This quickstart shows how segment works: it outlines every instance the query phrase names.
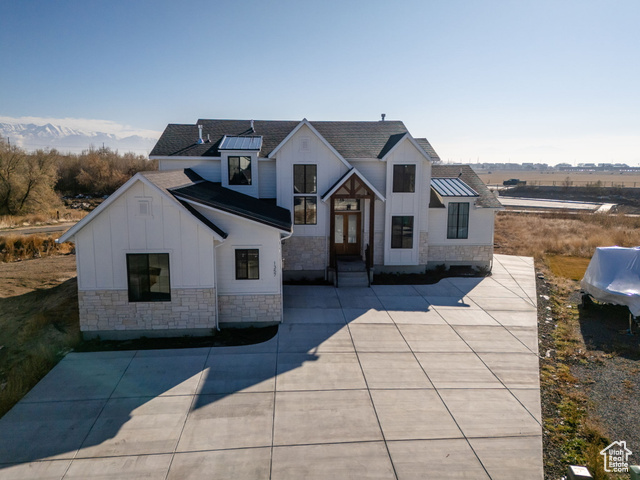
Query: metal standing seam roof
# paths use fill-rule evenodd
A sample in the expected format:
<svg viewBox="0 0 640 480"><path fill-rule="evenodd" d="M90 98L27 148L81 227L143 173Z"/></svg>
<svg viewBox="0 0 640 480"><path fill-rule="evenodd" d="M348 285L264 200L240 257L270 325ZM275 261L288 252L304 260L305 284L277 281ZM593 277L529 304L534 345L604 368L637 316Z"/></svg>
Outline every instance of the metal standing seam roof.
<svg viewBox="0 0 640 480"><path fill-rule="evenodd" d="M469 187L464 181L459 178L431 178L431 185L440 196L447 197L453 196L458 197L478 197L479 195L476 191Z"/></svg>
<svg viewBox="0 0 640 480"><path fill-rule="evenodd" d="M242 150L259 151L262 146L262 136L233 136L225 135L222 140L218 149L221 150Z"/></svg>

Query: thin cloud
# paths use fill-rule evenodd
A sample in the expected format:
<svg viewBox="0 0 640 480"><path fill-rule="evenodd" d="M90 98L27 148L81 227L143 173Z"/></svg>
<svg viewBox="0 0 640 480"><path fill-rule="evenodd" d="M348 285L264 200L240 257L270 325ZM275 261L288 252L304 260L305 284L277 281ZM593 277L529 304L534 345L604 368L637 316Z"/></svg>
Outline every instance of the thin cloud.
<svg viewBox="0 0 640 480"><path fill-rule="evenodd" d="M62 126L85 132L101 132L115 135L121 138L136 135L143 137L159 138L161 132L152 130L140 129L127 125L120 124L113 121L97 119L69 118L36 117L28 116L18 117L0 116L0 123L17 124L28 124L43 125L50 124L58 126Z"/></svg>

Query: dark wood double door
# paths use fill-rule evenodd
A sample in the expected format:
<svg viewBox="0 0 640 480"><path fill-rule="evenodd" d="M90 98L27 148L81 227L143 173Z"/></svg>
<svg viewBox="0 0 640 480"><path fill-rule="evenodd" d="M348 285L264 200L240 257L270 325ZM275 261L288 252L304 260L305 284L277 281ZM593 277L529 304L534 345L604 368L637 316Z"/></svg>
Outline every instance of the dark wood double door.
<svg viewBox="0 0 640 480"><path fill-rule="evenodd" d="M335 255L361 255L361 212L344 211L342 212L334 212L334 230L333 235Z"/></svg>

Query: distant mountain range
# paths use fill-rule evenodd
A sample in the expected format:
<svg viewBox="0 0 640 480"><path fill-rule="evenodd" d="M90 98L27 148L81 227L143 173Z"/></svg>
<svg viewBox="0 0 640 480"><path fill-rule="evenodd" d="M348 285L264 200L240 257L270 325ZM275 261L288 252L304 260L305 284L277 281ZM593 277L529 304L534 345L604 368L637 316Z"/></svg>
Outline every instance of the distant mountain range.
<svg viewBox="0 0 640 480"><path fill-rule="evenodd" d="M137 154L148 155L158 138L144 137L137 135L122 137L107 133L81 130L48 123L44 125L0 123L0 135L5 141L9 140L12 145L17 145L29 151L40 149L56 149L61 152L79 153L92 147L99 148L103 146L108 147L121 153L132 152Z"/></svg>

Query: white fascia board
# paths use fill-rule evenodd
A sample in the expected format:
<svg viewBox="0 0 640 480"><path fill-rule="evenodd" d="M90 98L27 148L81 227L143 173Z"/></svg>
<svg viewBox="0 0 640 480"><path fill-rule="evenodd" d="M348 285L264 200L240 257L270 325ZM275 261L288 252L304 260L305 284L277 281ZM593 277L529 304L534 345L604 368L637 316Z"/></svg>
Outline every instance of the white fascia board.
<svg viewBox="0 0 640 480"><path fill-rule="evenodd" d="M280 232L291 233L290 231L273 226L260 222L238 215L207 205L201 203L193 200L182 197L180 197L182 201L184 201L192 205L198 206L221 214L233 217L235 219L239 219L262 227L275 229Z"/></svg>
<svg viewBox="0 0 640 480"><path fill-rule="evenodd" d="M287 143L296 132L305 124L321 141L348 169L352 169L352 165L327 141L312 125L305 117L276 148L269 154L269 158L273 157L282 146Z"/></svg>
<svg viewBox="0 0 640 480"><path fill-rule="evenodd" d="M415 140L411 135L407 132L379 161L386 161L386 158L404 141L408 139L417 149L429 162L433 163L433 161L427 153Z"/></svg>
<svg viewBox="0 0 640 480"><path fill-rule="evenodd" d="M75 234L104 210L127 190L137 181L143 178L142 173L137 173L126 182L117 190L91 212L68 230L61 237L55 240L58 243L63 243L72 238Z"/></svg>
<svg viewBox="0 0 640 480"><path fill-rule="evenodd" d="M205 156L164 156L154 155L149 157L150 160L192 160L190 161L197 160L221 160L223 157Z"/></svg>
<svg viewBox="0 0 640 480"><path fill-rule="evenodd" d="M139 172L129 180L88 215L70 229L55 242L62 243L68 240L86 225L90 222L112 203L129 189L136 181L140 181L154 190L161 196L170 200L184 213L189 217L212 233L213 238L222 243L225 239L193 215L171 195L167 195L165 192L150 181Z"/></svg>
<svg viewBox="0 0 640 480"><path fill-rule="evenodd" d="M321 198L323 202L327 202L330 197L340 188L344 185L344 184L351 176L355 174L382 202L386 201L385 197L354 167L352 167L343 178L343 180L338 183L328 192Z"/></svg>

